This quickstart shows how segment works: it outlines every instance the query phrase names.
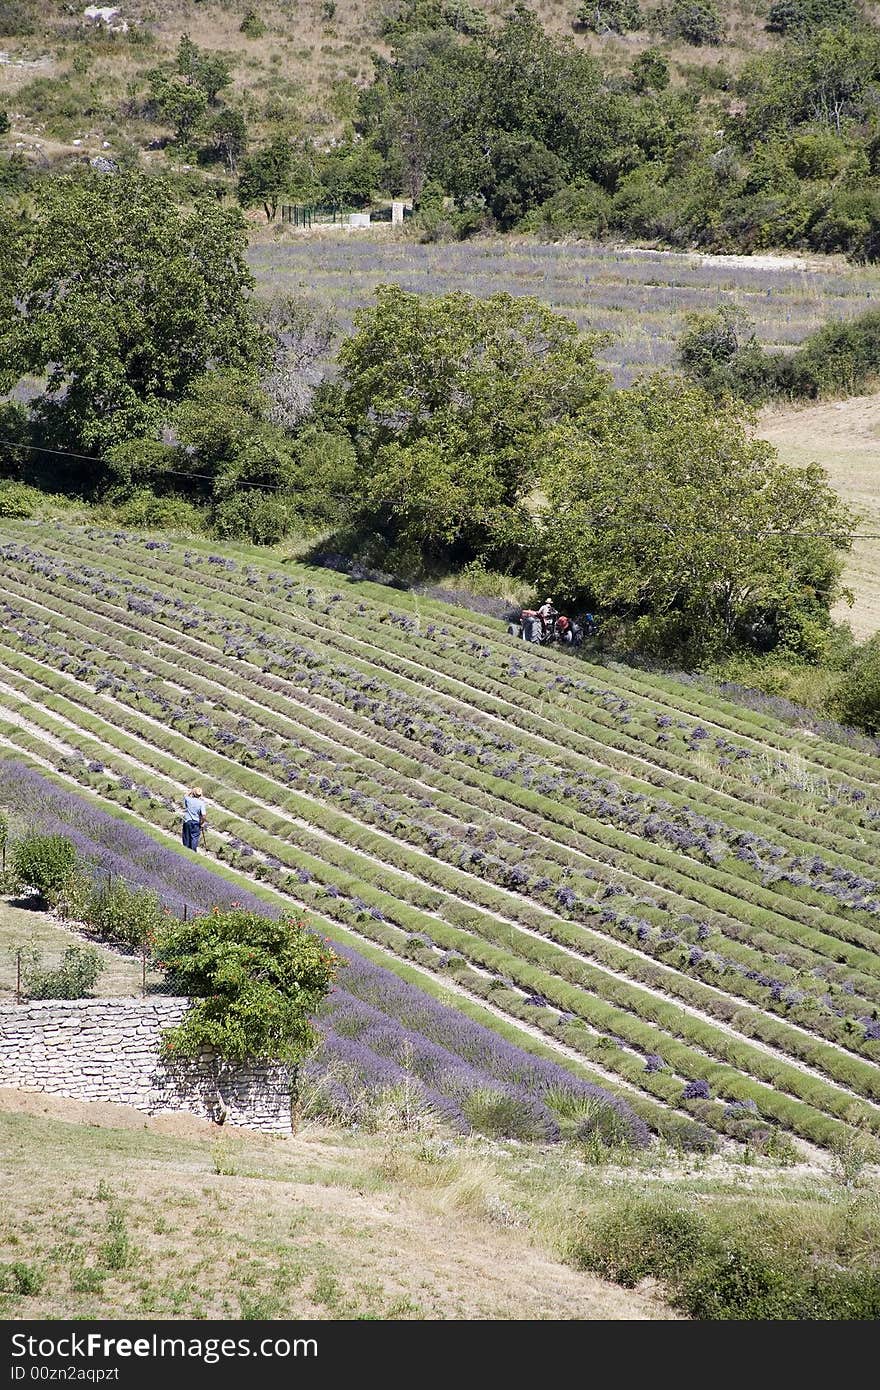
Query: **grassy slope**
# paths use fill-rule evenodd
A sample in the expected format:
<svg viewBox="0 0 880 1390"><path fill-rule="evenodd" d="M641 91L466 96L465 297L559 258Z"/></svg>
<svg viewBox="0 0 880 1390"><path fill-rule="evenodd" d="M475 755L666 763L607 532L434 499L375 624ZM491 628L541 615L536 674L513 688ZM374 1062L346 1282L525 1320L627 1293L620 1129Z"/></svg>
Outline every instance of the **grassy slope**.
<svg viewBox="0 0 880 1390"><path fill-rule="evenodd" d="M653 1280L625 1290L568 1267L564 1257L578 1219L627 1209L631 1199L656 1200L679 1211L698 1212L731 1240L743 1238L766 1253L786 1251L820 1267L870 1270L880 1254L877 1171L864 1170L843 1186L843 1169L804 1163L784 1169L756 1159L680 1158L659 1148L623 1166L586 1164L577 1150L471 1140L452 1143L432 1134L339 1132L306 1121L291 1140L269 1140L182 1116L144 1117L131 1109L0 1090L0 1151L3 1155L4 1204L0 1222L0 1271L17 1264L34 1277L30 1294L0 1294L0 1318L292 1318L653 1320L675 1317Z"/></svg>
<svg viewBox="0 0 880 1390"><path fill-rule="evenodd" d="M172 55L182 32L188 32L200 47L228 55L235 64L234 96L247 110L255 133L279 120L320 135L338 131L349 107L351 87L367 81L372 71L371 53L386 51L380 35L381 16L392 9L392 0L337 0L333 19L323 19L320 0L291 7L266 1L255 6L268 27L264 36L252 39L239 32L242 16L250 6L243 0L222 4L175 0L158 7L145 0L130 0L123 10L132 27L128 38L106 39L84 29L79 16L57 2L32 6L35 32L28 36L0 35L0 48L11 55L13 65L0 68L0 108L7 106L14 120L9 142L36 156L99 152L105 139L116 149L131 140L143 150L160 131L130 114L125 102L143 86L146 71ZM775 41L763 29L763 4L739 0L723 7L727 27L724 44L716 49L661 43L681 78L689 67L723 62L732 68ZM601 37L571 30L576 0L538 0L534 7L547 28L600 55L609 68L626 68L641 49L658 41L646 33ZM26 86L35 76L59 80L49 99ZM510 8L506 0L489 0L483 7L496 20ZM40 66L13 66L20 58ZM657 0L647 0L644 9L655 9Z"/></svg>
<svg viewBox="0 0 880 1390"><path fill-rule="evenodd" d="M818 459L826 470L833 486L862 515L858 530L880 537L880 394L786 409L772 408L764 411L758 431L776 446L782 458L795 466ZM871 637L880 627L880 538L856 541L846 569L846 582L855 594L855 605L839 604L836 616L850 623L857 638Z"/></svg>
<svg viewBox="0 0 880 1390"><path fill-rule="evenodd" d="M450 1144L438 1138L344 1133L306 1124L292 1140L269 1140L176 1115L149 1119L126 1108L0 1090L0 1150L4 1155L0 1265L22 1261L44 1278L41 1290L27 1297L0 1294L0 1318L206 1318L651 1319L675 1316L653 1292L626 1291L566 1267L559 1257L562 1222L586 1194L598 1195L604 1176L584 1172L571 1155L487 1142ZM695 1181L680 1170L685 1189Z"/></svg>

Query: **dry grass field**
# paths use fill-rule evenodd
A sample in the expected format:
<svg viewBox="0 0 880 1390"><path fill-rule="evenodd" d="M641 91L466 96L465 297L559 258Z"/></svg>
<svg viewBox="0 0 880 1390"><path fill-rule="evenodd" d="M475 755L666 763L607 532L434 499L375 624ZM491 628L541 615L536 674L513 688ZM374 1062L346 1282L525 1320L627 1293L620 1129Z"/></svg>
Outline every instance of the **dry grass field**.
<svg viewBox="0 0 880 1390"><path fill-rule="evenodd" d="M759 432L776 446L782 458L796 465L816 460L824 466L836 490L862 514L859 531L873 534L871 539L856 540L846 571L846 579L856 598L852 607L841 603L836 616L850 623L859 640L871 636L880 629L880 394L786 409L772 408L763 412Z"/></svg>
<svg viewBox="0 0 880 1390"><path fill-rule="evenodd" d="M4 1200L0 1226L0 1269L24 1265L31 1275L19 1278L32 1292L0 1295L0 1316L8 1318L152 1318L661 1319L676 1316L651 1287L629 1291L570 1268L561 1261L552 1207L563 1213L604 1182L570 1158L514 1144L457 1142L398 1134L366 1135L308 1125L290 1140L271 1140L183 1116L146 1117L125 1107L8 1090L0 1092L0 1147Z"/></svg>

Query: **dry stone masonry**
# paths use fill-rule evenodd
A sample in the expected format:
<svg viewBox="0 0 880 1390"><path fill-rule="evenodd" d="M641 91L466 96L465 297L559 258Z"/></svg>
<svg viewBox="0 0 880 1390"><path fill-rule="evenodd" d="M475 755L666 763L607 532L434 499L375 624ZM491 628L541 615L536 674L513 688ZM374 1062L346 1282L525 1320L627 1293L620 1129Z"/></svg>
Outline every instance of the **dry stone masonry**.
<svg viewBox="0 0 880 1390"><path fill-rule="evenodd" d="M99 1100L129 1105L149 1114L178 1111L265 1132L287 1135L291 1133L290 1101L293 1076L291 1069L279 1063L218 1064L207 1055L195 1061L172 1061L160 1056L161 1031L181 1022L189 1003L181 998L110 999L33 1002L25 1005L0 1007L0 1086L39 1090L86 1101Z"/></svg>

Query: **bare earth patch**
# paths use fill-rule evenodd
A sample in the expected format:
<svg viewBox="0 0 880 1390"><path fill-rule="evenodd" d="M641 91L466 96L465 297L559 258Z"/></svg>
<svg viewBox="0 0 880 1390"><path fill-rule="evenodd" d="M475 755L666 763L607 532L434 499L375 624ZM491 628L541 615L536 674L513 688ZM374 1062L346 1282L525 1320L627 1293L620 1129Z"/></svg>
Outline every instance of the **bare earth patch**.
<svg viewBox="0 0 880 1390"><path fill-rule="evenodd" d="M799 466L815 460L823 466L837 492L863 515L857 530L880 536L880 394L782 409L771 407L762 412L758 433L776 446L785 461ZM868 638L880 629L880 538L856 541L846 566L845 581L856 595L853 606L838 604L834 617L850 623L858 639Z"/></svg>

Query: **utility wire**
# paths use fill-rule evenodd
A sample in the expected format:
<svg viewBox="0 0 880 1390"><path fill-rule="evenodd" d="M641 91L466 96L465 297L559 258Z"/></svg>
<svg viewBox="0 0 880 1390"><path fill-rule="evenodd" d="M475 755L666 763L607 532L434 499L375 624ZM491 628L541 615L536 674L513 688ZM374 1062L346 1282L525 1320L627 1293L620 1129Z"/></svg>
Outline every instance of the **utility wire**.
<svg viewBox="0 0 880 1390"><path fill-rule="evenodd" d="M838 533L801 532L789 530L783 531L751 531L734 528L675 528L660 520L644 519L639 528L660 530L670 536L702 536L725 535L754 539L768 539L773 538L823 540L840 540ZM101 463L113 467L106 459L73 451L26 444L0 437L0 445L54 456L74 459L94 464ZM216 475L163 467L157 477L174 476L190 480L218 481ZM254 482L242 479L234 482L233 487L248 487L256 490L285 492L290 490L286 485ZM880 540L880 533L850 533L849 540ZM611 529L599 523L590 525L593 530ZM390 505L398 499L378 499Z"/></svg>

